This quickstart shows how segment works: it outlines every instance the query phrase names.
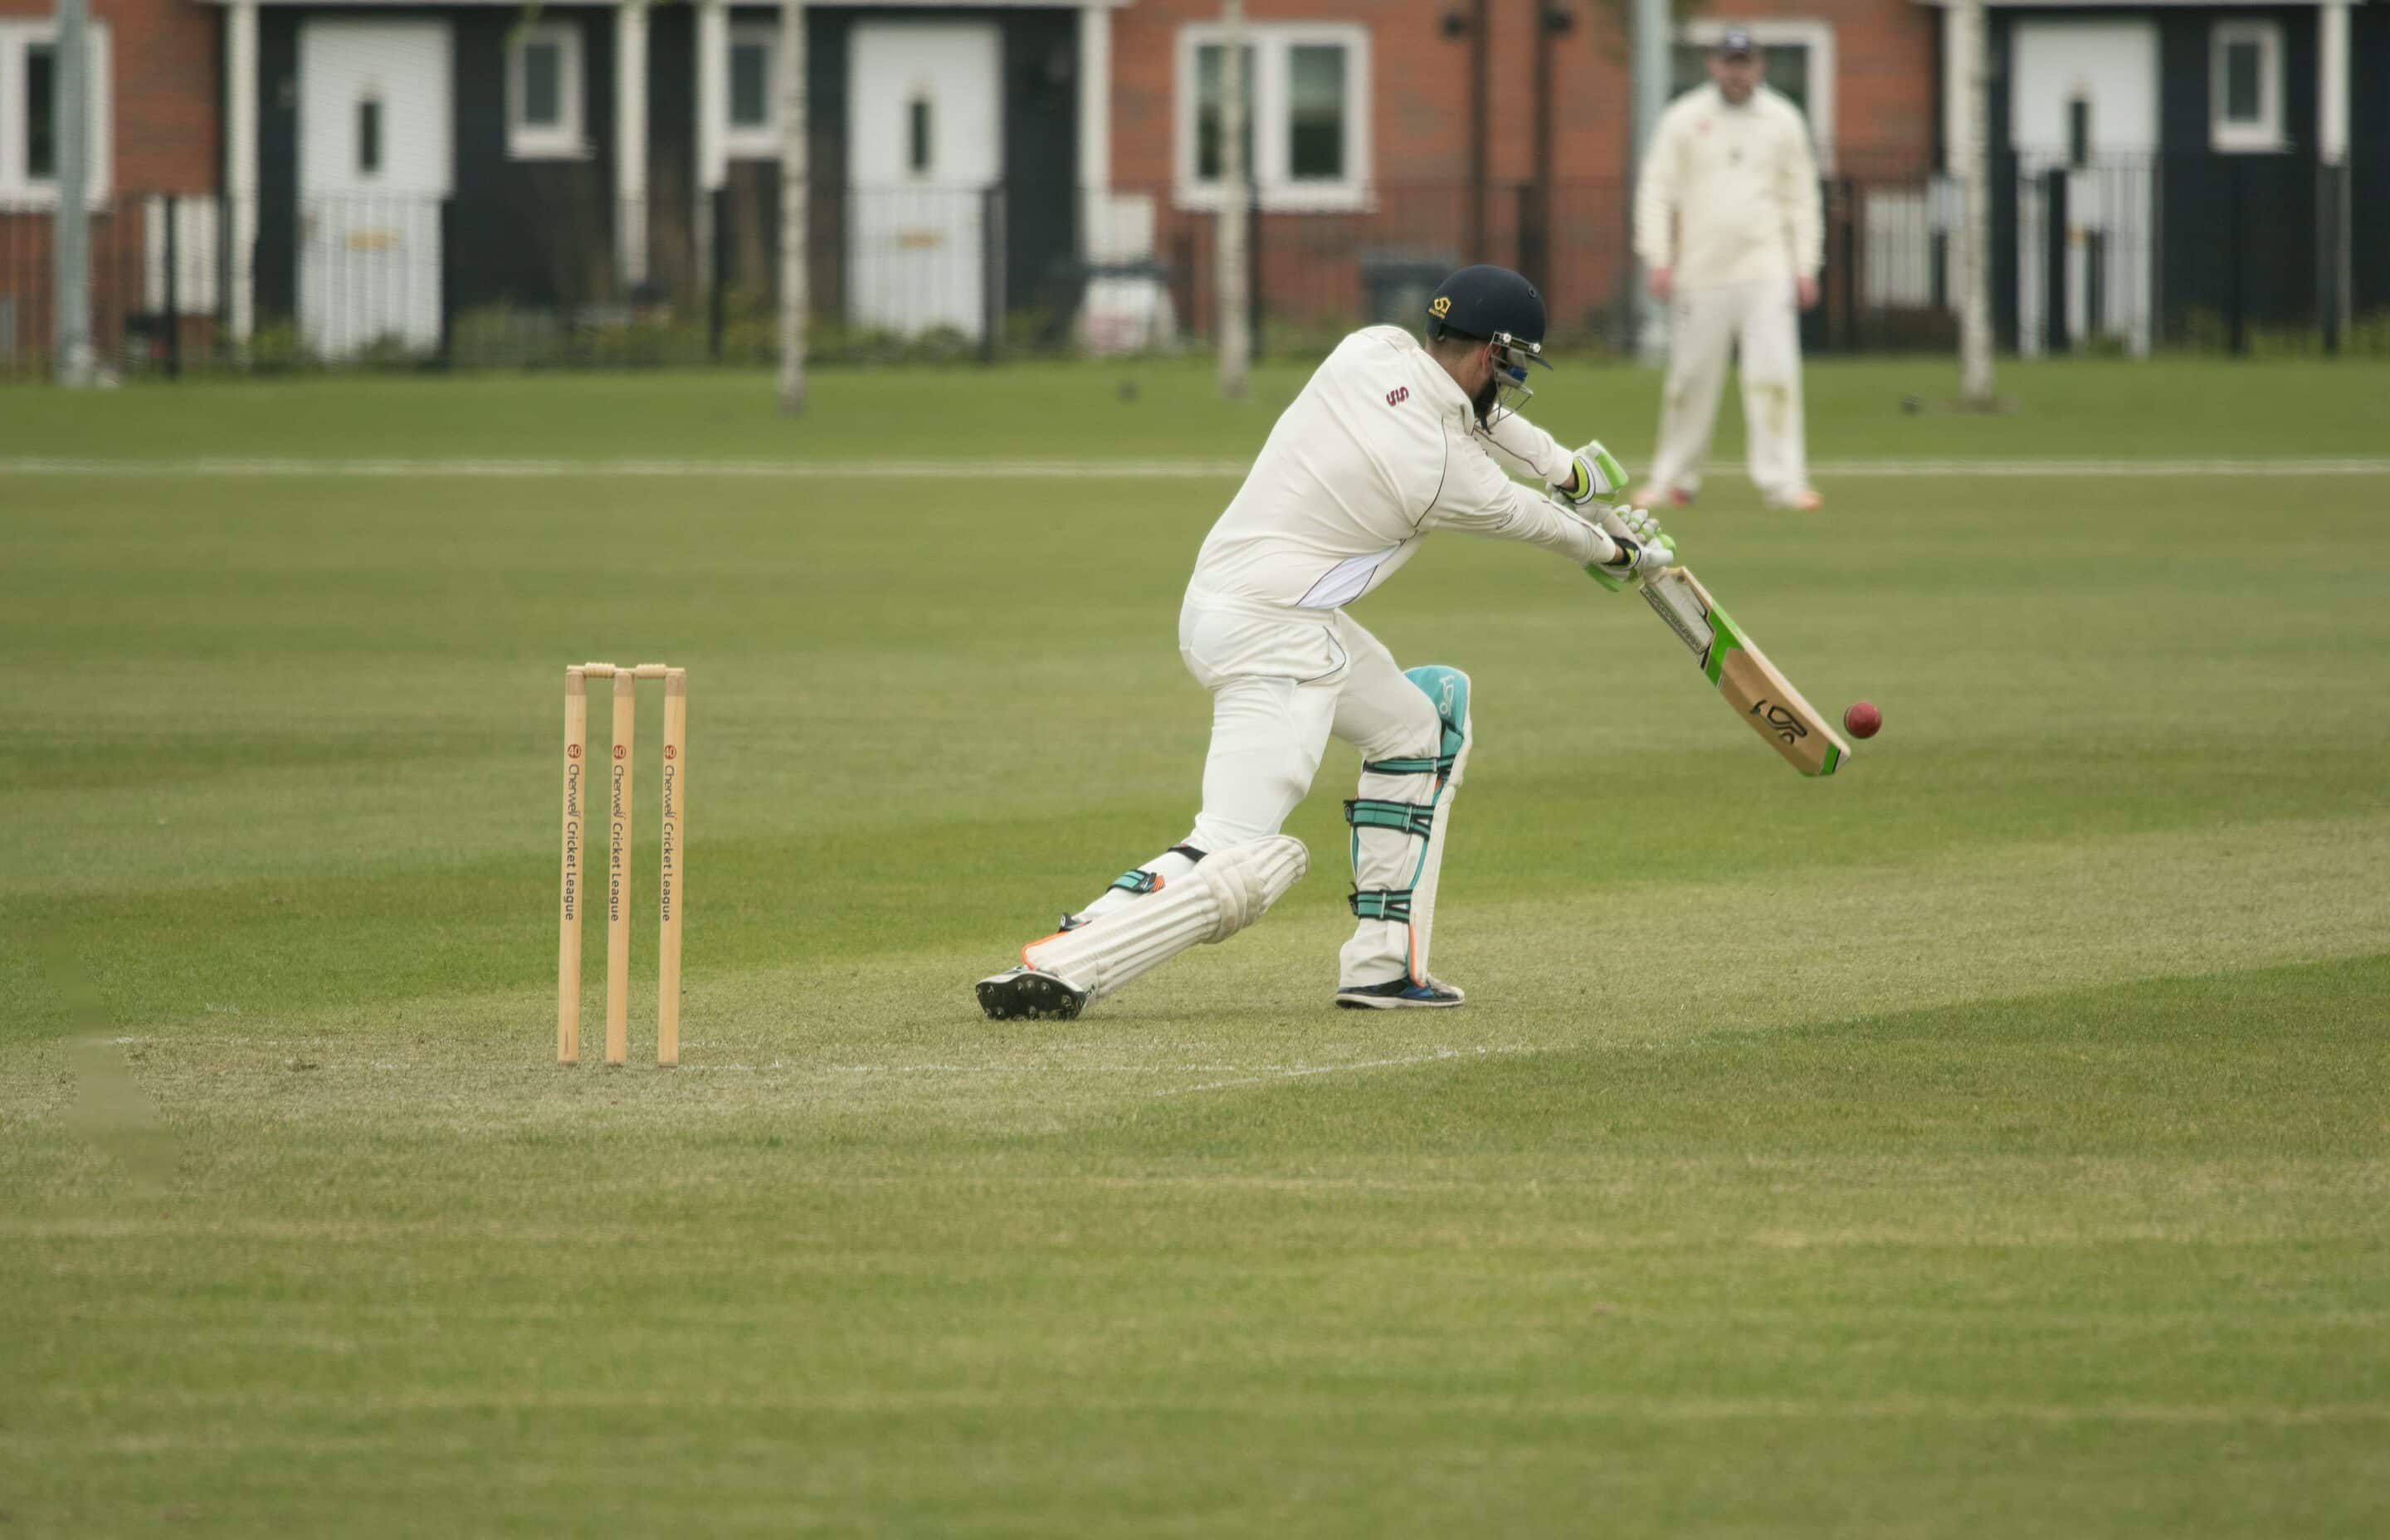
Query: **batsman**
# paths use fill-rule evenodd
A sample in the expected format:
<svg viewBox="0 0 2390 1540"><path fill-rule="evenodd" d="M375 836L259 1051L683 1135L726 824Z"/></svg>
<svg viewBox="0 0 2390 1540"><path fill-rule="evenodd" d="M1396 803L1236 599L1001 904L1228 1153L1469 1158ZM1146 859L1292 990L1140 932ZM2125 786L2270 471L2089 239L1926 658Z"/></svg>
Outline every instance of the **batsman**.
<svg viewBox="0 0 2390 1540"><path fill-rule="evenodd" d="M1614 588L1674 563L1671 543L1646 512L1608 507L1625 482L1622 468L1597 441L1572 453L1521 415L1530 366L1545 366L1546 303L1532 283L1506 268L1477 264L1454 273L1433 292L1423 340L1396 326L1370 327L1344 338L1279 418L1243 484L1202 544L1179 616L1179 649L1187 669L1214 696L1214 724L1199 812L1186 839L1123 876L976 990L988 1018L1071 1018L1189 946L1223 941L1255 921L1307 871L1308 852L1281 828L1311 786L1330 736L1357 747L1363 761L1356 796L1346 802L1355 930L1339 955L1339 1007L1393 1009L1457 1007L1465 993L1430 972L1438 883L1454 803L1474 745L1470 676L1448 665L1403 668L1345 610L1391 578L1434 531L1452 530L1543 546Z"/></svg>

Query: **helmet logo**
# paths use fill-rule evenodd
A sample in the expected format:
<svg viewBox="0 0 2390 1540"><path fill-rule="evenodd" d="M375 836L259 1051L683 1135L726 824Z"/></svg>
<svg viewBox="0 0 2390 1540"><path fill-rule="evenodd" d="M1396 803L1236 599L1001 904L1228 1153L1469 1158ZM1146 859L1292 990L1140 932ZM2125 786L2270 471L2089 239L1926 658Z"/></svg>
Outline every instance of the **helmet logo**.
<svg viewBox="0 0 2390 1540"><path fill-rule="evenodd" d="M1433 300L1429 308L1431 314L1442 318L1447 315L1451 308L1451 301L1448 297L1439 296Z"/></svg>

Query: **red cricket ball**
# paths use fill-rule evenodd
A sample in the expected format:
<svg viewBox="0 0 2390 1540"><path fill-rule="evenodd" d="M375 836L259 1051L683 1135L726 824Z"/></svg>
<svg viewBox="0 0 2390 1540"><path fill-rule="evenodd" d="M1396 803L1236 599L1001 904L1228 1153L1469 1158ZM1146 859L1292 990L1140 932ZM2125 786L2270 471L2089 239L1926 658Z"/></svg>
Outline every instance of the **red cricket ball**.
<svg viewBox="0 0 2390 1540"><path fill-rule="evenodd" d="M1882 725L1882 713L1872 702L1862 700L1848 706L1844 717L1844 726L1853 738L1872 738Z"/></svg>

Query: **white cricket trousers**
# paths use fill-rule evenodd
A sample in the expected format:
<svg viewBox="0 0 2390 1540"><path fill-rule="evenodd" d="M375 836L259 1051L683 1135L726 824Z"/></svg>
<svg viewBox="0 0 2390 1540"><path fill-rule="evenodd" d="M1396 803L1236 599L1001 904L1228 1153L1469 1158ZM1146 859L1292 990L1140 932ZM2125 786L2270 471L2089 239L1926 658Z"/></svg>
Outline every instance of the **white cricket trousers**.
<svg viewBox="0 0 2390 1540"><path fill-rule="evenodd" d="M1275 835L1310 789L1330 736L1357 747L1364 762L1435 757L1442 744L1443 725L1430 698L1404 674L1386 648L1342 610L1304 611L1190 597L1180 619L1180 651L1188 670L1214 697L1214 728L1202 781L1202 808L1187 842L1208 853ZM1410 929L1402 923L1362 918L1340 955L1340 987L1384 983L1409 972ZM1399 834L1360 841L1362 868L1355 877L1363 889L1404 887L1415 847ZM1400 776L1363 771L1360 796L1423 803L1433 800L1433 776Z"/></svg>
<svg viewBox="0 0 2390 1540"><path fill-rule="evenodd" d="M1659 446L1649 480L1658 485L1696 492L1708 454L1730 350L1739 353L1751 480L1767 498L1786 498L1808 487L1795 295L1789 280L1755 282L1678 291L1671 305L1670 358L1663 394Z"/></svg>

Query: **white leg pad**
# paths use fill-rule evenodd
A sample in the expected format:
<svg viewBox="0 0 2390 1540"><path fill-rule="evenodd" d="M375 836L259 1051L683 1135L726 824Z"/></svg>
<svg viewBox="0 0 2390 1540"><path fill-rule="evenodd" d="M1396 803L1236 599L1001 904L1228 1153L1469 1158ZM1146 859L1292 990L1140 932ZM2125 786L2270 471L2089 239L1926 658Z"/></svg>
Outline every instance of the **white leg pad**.
<svg viewBox="0 0 2390 1540"><path fill-rule="evenodd" d="M1410 933L1411 976L1416 982L1427 981L1440 872L1460 766L1457 764L1455 774L1437 801L1432 831L1419 863L1411 904ZM1459 757L1465 761L1466 747Z"/></svg>
<svg viewBox="0 0 2390 1540"><path fill-rule="evenodd" d="M1192 945L1222 942L1253 923L1308 871L1308 852L1299 840L1279 834L1213 853L1189 872L1143 897L1073 930L1045 938L1023 948L1022 958L1027 966L1056 975L1096 997L1107 995Z"/></svg>

